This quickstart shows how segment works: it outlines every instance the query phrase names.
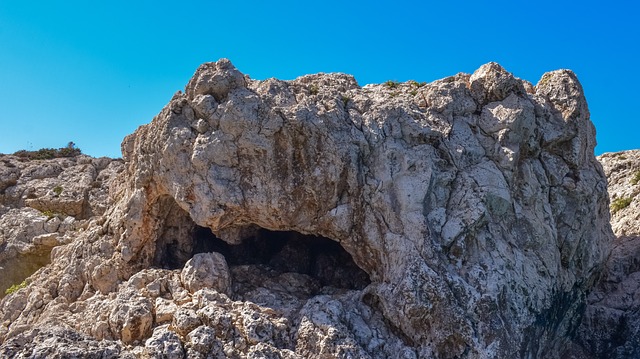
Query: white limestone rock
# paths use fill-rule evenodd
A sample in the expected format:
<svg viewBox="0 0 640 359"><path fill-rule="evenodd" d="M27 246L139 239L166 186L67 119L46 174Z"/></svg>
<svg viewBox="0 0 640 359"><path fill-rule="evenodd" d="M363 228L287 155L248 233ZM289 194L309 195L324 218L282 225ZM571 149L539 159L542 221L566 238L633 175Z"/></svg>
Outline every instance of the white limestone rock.
<svg viewBox="0 0 640 359"><path fill-rule="evenodd" d="M230 275L226 260L222 254L213 252L211 253L200 253L195 255L186 262L181 274L181 279L184 287L193 293L203 288L211 288L225 294L229 295L231 287Z"/></svg>
<svg viewBox="0 0 640 359"><path fill-rule="evenodd" d="M461 74L423 86L413 83L359 86L353 77L342 74L308 75L292 81L254 81L241 74L227 59L201 66L183 92L177 93L155 119L124 139L122 147L126 170L112 183L116 200L70 244L54 248L52 263L32 277L29 287L2 300L0 308L0 345L55 320L91 335L88 314L108 312L108 332L102 326L94 331L132 345L134 353L159 353L163 337L174 344L175 355L248 357L356 357L506 358L511 357L558 358L580 320L586 296L600 274L612 240L604 173L593 155L595 136L580 83L571 71L548 72L535 87L516 78L494 63L485 65L471 75ZM231 244L243 243L258 228L324 237L337 241L369 278L366 288L336 288L307 273L272 273L264 263L238 269L215 255L196 255L198 230L205 228ZM341 261L317 258L288 248L275 264L295 270L305 257L320 267L308 273L327 273ZM162 322L171 320L171 326L159 328L153 318L154 303L175 303L176 311L163 311ZM12 186L15 170L5 170L5 197L19 198ZM35 191L37 197L55 198L47 192ZM64 173L56 166L42 173Z"/></svg>
<svg viewBox="0 0 640 359"><path fill-rule="evenodd" d="M145 343L144 354L144 358L182 359L185 357L185 352L181 342L177 334L170 330L165 324L164 326L159 326L154 329L153 334Z"/></svg>
<svg viewBox="0 0 640 359"><path fill-rule="evenodd" d="M18 284L38 268L46 264L52 248L73 241L88 225L89 219L103 214L112 201L109 194L111 182L124 168L121 161L104 158L91 158L83 155L69 158L58 158L47 160L30 160L15 156L1 155L0 160L0 249L0 268L3 268L3 274L0 278L0 297L4 295L4 290L13 284Z"/></svg>
<svg viewBox="0 0 640 359"><path fill-rule="evenodd" d="M116 336L121 338L124 343L130 343L147 338L152 326L153 321L152 310L152 306L148 300L141 298L138 300L127 302L114 308L109 318L109 322L112 330L117 333Z"/></svg>

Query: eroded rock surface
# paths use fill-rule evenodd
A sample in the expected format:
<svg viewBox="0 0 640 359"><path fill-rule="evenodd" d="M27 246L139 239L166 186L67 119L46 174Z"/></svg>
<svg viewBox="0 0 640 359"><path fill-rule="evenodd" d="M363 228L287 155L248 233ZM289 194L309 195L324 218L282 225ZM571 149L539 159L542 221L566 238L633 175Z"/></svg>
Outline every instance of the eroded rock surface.
<svg viewBox="0 0 640 359"><path fill-rule="evenodd" d="M606 269L600 282L589 296L584 318L577 334L577 350L571 352L569 358L589 359L593 358L628 359L640 357L640 198L636 198L640 191L640 151L634 150L615 153L608 153L598 157L603 166L608 179L608 189L611 200L611 224L616 236L611 253L606 262Z"/></svg>
<svg viewBox="0 0 640 359"><path fill-rule="evenodd" d="M211 288L221 293L230 294L231 284L229 270L226 260L222 254L215 252L197 254L187 261L181 273L182 284L192 293L203 288Z"/></svg>
<svg viewBox="0 0 640 359"><path fill-rule="evenodd" d="M123 140L122 148L126 169L115 181L116 202L72 242L54 249L51 264L34 276L29 286L0 301L0 354L29 353L38 343L19 339L37 336L36 327L55 327L103 342L105 357L114 352L143 357L300 358L356 357L361 358L557 358L579 323L587 293L600 273L613 236L609 224L606 178L592 153L596 140L581 86L572 71L547 72L535 87L515 77L493 62L483 66L472 75L460 74L425 85L414 82L359 86L353 77L341 74L308 75L292 81L255 81L241 74L227 59L201 65L183 93L179 91L154 120ZM210 251L224 254L228 272L219 254L209 262L191 258ZM249 243L259 251L250 254L236 249ZM216 271L198 272L210 264Z"/></svg>
<svg viewBox="0 0 640 359"><path fill-rule="evenodd" d="M83 231L96 223L112 203L108 192L112 181L124 167L122 161L105 158L93 158L83 155L74 157L43 160L30 160L16 156L2 155L0 161L0 270L2 274L0 281L0 297L10 285L20 283L23 279L48 262L52 248L72 241Z"/></svg>

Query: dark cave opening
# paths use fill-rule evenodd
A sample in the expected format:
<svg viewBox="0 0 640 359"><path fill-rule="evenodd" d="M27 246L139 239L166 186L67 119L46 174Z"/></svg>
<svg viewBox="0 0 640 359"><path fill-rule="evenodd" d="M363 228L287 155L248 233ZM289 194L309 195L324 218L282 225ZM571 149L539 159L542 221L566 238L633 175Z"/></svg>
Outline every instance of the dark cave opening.
<svg viewBox="0 0 640 359"><path fill-rule="evenodd" d="M371 283L368 274L356 265L351 256L339 243L328 238L303 234L291 231L272 231L260 228L252 235L243 239L242 243L235 245L231 245L216 237L209 228L195 226L192 233L193 243L192 256L198 253L213 252L218 252L224 255L230 267L244 265L261 265L280 273L293 272L307 275L317 280L323 286L359 290Z"/></svg>
<svg viewBox="0 0 640 359"><path fill-rule="evenodd" d="M303 234L292 231L272 231L260 228L255 235L247 237L239 245L231 245L216 237L209 228L197 227L194 231L194 254L205 252L215 251L223 254L227 260L229 266L244 265L264 265L275 271L283 273L292 272L308 275L318 280L322 286L330 286L338 288L357 289L362 289L371 283L368 274L356 265L351 256L338 242L324 237Z"/></svg>
<svg viewBox="0 0 640 359"><path fill-rule="evenodd" d="M255 269L265 269L273 273L280 274L293 272L308 275L322 286L346 289L362 289L371 283L368 274L355 264L351 256L338 242L328 238L311 235L307 235L292 231L272 231L254 226L246 227L240 244L231 245L214 235L209 228L196 225L185 211L168 195L158 199L157 209L158 217L162 219L162 230L155 242L155 250L153 260L153 266L166 269L181 269L188 260L198 253L217 252L224 255L230 267L253 265Z"/></svg>

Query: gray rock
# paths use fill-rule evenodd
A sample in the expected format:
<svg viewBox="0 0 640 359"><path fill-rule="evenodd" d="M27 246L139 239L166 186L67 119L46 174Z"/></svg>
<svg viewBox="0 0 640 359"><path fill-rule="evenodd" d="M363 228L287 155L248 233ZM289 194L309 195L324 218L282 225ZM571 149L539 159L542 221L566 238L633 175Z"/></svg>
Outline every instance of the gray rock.
<svg viewBox="0 0 640 359"><path fill-rule="evenodd" d="M605 358L618 359L630 359L640 357L640 261L640 221L638 217L640 205L636 197L640 191L640 151L634 150L615 153L608 153L598 157L604 168L609 184L608 189L611 200L612 227L617 237L613 244L611 254L606 261L606 268L601 280L588 297L584 317L576 335L576 344L567 351L577 359Z"/></svg>
<svg viewBox="0 0 640 359"><path fill-rule="evenodd" d="M117 299L109 316L109 324L111 329L123 342L128 344L148 338L153 324L153 307L148 298L140 297L134 297L131 292L127 298L121 297Z"/></svg>
<svg viewBox="0 0 640 359"><path fill-rule="evenodd" d="M99 341L87 336L66 328L52 326L47 328L34 328L18 335L3 343L0 349L0 357L7 358L26 358L35 359L58 358L79 358L98 359L135 358L132 354L122 347L121 343L110 341Z"/></svg>
<svg viewBox="0 0 640 359"><path fill-rule="evenodd" d="M226 260L222 254L213 252L214 253L203 253L197 254L187 261L181 273L181 279L184 286L192 293L204 288L211 288L225 294L230 294L231 284L229 271Z"/></svg>
<svg viewBox="0 0 640 359"><path fill-rule="evenodd" d="M157 327L154 329L153 334L145 343L144 353L147 358L180 359L184 359L185 352L181 342L177 334L170 330L169 330L166 325Z"/></svg>
<svg viewBox="0 0 640 359"><path fill-rule="evenodd" d="M613 236L609 223L606 178L594 156L595 134L581 87L574 74L564 69L545 74L535 88L491 62L470 75L461 74L423 86L413 83L359 86L353 77L342 74L317 74L290 81L256 81L242 75L228 60L201 65L183 93L178 92L154 120L123 140L124 171L108 186L116 199L69 244L53 248L52 263L32 277L28 287L0 301L0 344L17 336L24 329L57 321L77 329L104 333L88 317L105 314L111 336L147 353L150 341L154 304L176 332L166 339L193 357L305 357L558 358L580 321L586 297L602 270ZM293 244L277 248L278 238L259 239L260 228L334 240L347 256L321 256ZM18 203L24 191L53 204L55 196L42 185L31 191L15 190L8 170L4 197ZM366 288L339 288L352 271L338 267L350 259L369 276ZM231 258L250 258L254 263L228 263L230 270L220 270L228 260L196 253L210 245ZM246 242L257 237L257 256L236 255L219 240L235 246ZM32 178L66 173L63 166L32 172ZM151 319L127 334L131 318L147 318L147 308ZM79 183L93 175L102 164L75 177ZM337 286L319 285L329 280ZM290 274L283 270L311 272ZM133 308L144 307L141 316Z"/></svg>
<svg viewBox="0 0 640 359"><path fill-rule="evenodd" d="M0 298L4 295L5 288L18 283L49 262L49 255L53 247L71 242L87 227L89 219L103 214L112 201L109 194L111 181L125 168L121 161L104 158L95 159L85 156L30 161L14 156L3 156L0 165L0 268L3 268L3 276L0 276Z"/></svg>

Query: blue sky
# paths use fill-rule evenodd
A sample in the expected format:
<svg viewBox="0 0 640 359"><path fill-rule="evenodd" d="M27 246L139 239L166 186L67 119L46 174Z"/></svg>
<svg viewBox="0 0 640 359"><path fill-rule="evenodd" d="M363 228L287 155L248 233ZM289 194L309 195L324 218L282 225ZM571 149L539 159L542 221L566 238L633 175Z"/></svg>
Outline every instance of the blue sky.
<svg viewBox="0 0 640 359"><path fill-rule="evenodd" d="M288 79L315 72L343 72L353 74L360 84L407 80L430 81L461 72L470 73L486 62L497 61L512 73L535 84L544 72L566 67L575 71L583 84L597 132L597 153L640 148L640 119L637 112L640 56L640 6L631 1L583 2L544 1L526 2L500 1L484 2L454 1L336 1L314 2L290 1L114 1L104 2L70 1L0 1L0 153L47 147L61 147L71 140L89 155L119 157L121 139L140 125L150 122L176 91L182 90L199 64L225 57L230 59L240 71L258 79L273 77Z"/></svg>

